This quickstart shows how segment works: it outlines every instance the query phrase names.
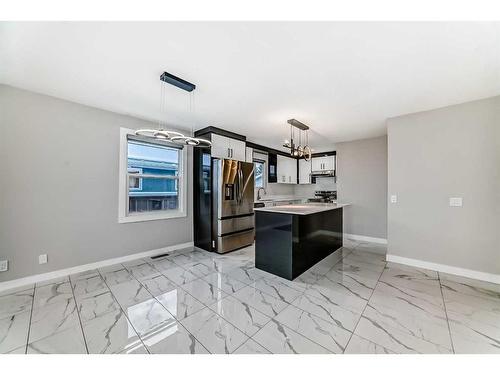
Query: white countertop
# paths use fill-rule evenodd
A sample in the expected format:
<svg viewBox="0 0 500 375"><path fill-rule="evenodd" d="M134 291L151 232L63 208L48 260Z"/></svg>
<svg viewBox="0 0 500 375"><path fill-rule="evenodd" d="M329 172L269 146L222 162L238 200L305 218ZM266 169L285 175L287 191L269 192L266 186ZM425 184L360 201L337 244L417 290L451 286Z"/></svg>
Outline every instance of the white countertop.
<svg viewBox="0 0 500 375"><path fill-rule="evenodd" d="M341 208L344 207L349 206L349 204L333 203L306 203L302 204L297 204L276 206L270 207L254 208L254 211L258 211L267 212L287 214L302 215L308 215Z"/></svg>
<svg viewBox="0 0 500 375"><path fill-rule="evenodd" d="M264 202L268 202L273 201L271 202L288 201L295 201L306 200L311 197L296 196L286 195L263 195L260 200L255 199L254 203Z"/></svg>

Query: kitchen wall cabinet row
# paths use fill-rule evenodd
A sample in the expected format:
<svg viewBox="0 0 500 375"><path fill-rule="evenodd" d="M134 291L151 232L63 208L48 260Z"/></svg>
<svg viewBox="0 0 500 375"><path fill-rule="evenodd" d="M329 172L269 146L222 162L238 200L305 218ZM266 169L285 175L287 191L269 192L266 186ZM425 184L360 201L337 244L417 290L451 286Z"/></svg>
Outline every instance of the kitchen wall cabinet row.
<svg viewBox="0 0 500 375"><path fill-rule="evenodd" d="M335 156L330 156L314 157L308 162L302 159L299 160L297 169L297 160L293 158L274 154L269 154L268 163L268 182L274 182L284 184L311 184L311 173L318 172L331 171L335 171ZM245 141L229 137L214 133L211 133L211 156L217 158L231 159L246 162L253 162L253 148L247 147Z"/></svg>

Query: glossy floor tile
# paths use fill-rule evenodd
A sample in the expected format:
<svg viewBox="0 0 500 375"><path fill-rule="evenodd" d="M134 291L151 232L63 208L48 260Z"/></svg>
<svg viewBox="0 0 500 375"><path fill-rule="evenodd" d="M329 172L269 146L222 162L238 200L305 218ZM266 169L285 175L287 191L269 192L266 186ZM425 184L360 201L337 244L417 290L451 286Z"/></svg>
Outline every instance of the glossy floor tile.
<svg viewBox="0 0 500 375"><path fill-rule="evenodd" d="M71 285L69 282L61 282L63 283L50 284L45 286L37 287L36 292L34 299L34 307L41 307L52 303L61 302L67 302L73 299L73 293Z"/></svg>
<svg viewBox="0 0 500 375"><path fill-rule="evenodd" d="M252 339L248 339L247 341L240 346L237 350L232 353L234 354L271 354L271 352L253 340Z"/></svg>
<svg viewBox="0 0 500 375"><path fill-rule="evenodd" d="M86 354L87 351L80 325L76 325L68 329L29 344L27 348L27 354Z"/></svg>
<svg viewBox="0 0 500 375"><path fill-rule="evenodd" d="M104 354L119 353L130 350L143 344L133 327L122 310L117 310L101 316L92 320L83 323L83 329L89 353L94 354Z"/></svg>
<svg viewBox="0 0 500 375"><path fill-rule="evenodd" d="M156 297L157 300L179 321L186 318L196 312L202 309L206 306L199 301L183 289L179 287L178 288L171 290Z"/></svg>
<svg viewBox="0 0 500 375"><path fill-rule="evenodd" d="M182 321L182 325L211 353L226 354L232 353L244 342L249 338L246 335L209 308L204 309L190 316Z"/></svg>
<svg viewBox="0 0 500 375"><path fill-rule="evenodd" d="M271 318L258 311L251 307L246 303L231 296L229 296L209 306L212 310L246 334L250 336L254 334L262 328Z"/></svg>
<svg viewBox="0 0 500 375"><path fill-rule="evenodd" d="M86 295L78 296L76 298L78 311L82 321L88 321L90 320L106 314L112 311L119 310L120 306L116 301L110 291L105 291L100 293L94 294L94 293Z"/></svg>
<svg viewBox="0 0 500 375"><path fill-rule="evenodd" d="M157 354L191 354L224 353L238 354L301 353L391 354L396 353L500 353L500 285L479 281L418 268L385 262L384 245L345 240L345 246L319 262L294 280L290 281L255 268L253 246L226 254L209 253L195 248L185 248L158 259L144 258L0 292L0 354L78 353Z"/></svg>
<svg viewBox="0 0 500 375"><path fill-rule="evenodd" d="M26 311L0 319L0 353L6 353L26 344L27 340L31 311Z"/></svg>
<svg viewBox="0 0 500 375"><path fill-rule="evenodd" d="M262 329L257 334L252 337L255 341L268 350L273 353L280 354L326 354L331 353L323 347L315 343L309 339L303 336L277 321L273 319Z"/></svg>
<svg viewBox="0 0 500 375"><path fill-rule="evenodd" d="M76 306L74 299L70 299L72 300L59 302L34 308L32 314L28 343L34 342L80 324Z"/></svg>

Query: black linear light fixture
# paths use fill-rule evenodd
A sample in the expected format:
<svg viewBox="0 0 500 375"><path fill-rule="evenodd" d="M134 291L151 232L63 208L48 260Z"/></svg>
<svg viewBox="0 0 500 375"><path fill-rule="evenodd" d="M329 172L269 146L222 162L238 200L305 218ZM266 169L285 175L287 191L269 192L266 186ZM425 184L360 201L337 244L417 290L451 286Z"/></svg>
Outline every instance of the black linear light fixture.
<svg viewBox="0 0 500 375"><path fill-rule="evenodd" d="M312 155L310 146L308 144L308 133L310 127L295 119L290 119L286 122L290 125L290 140L286 139L283 145L283 147L290 149L290 154L294 157L303 158L307 161L311 161L311 155ZM298 129L298 143L295 137L294 128ZM303 146L302 144L303 139L305 143Z"/></svg>
<svg viewBox="0 0 500 375"><path fill-rule="evenodd" d="M196 85L178 77L172 74L165 71L161 74L160 79L162 81L170 84L189 92L191 92L196 89Z"/></svg>
<svg viewBox="0 0 500 375"><path fill-rule="evenodd" d="M152 138L163 141L178 144L185 146L204 147L211 147L211 142L207 140L193 137L194 136L186 136L181 133L164 129L166 124L160 120L158 129L140 129L134 132L137 135ZM194 106L194 93L192 93L196 87L195 85L172 74L165 71L160 75L161 89L160 111L162 115L166 108L166 95L164 82L177 87L190 93L189 104L190 111L192 111ZM194 131L194 126L192 129L192 134Z"/></svg>

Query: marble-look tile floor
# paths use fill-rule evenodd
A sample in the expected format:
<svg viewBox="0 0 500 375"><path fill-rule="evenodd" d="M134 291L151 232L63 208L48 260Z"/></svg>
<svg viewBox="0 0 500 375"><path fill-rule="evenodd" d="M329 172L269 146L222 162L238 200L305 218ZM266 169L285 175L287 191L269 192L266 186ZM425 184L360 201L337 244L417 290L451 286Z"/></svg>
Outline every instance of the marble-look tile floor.
<svg viewBox="0 0 500 375"><path fill-rule="evenodd" d="M254 248L250 247L224 255L215 254L194 248L185 249L155 260L148 258L76 274L26 287L0 293L0 353L129 353L133 354L164 353L347 353L500 353L500 285L492 284L385 262L385 248L380 245L348 241L344 247L320 262L292 282L254 268Z"/></svg>

